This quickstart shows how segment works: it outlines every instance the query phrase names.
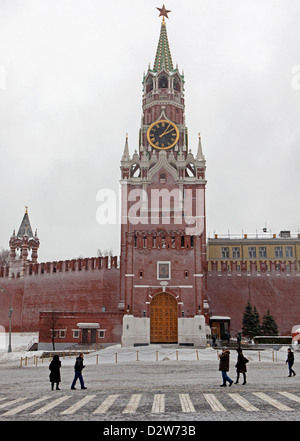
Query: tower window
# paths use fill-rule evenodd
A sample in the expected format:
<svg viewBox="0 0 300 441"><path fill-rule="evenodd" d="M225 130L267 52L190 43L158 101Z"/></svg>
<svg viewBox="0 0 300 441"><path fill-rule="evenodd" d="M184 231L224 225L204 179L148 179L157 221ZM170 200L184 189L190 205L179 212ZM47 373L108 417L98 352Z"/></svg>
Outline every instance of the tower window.
<svg viewBox="0 0 300 441"><path fill-rule="evenodd" d="M161 76L159 80L159 88L167 88L168 86L168 81L167 77L163 76Z"/></svg>
<svg viewBox="0 0 300 441"><path fill-rule="evenodd" d="M143 271L141 268L139 271L139 277L142 278L143 276Z"/></svg>
<svg viewBox="0 0 300 441"><path fill-rule="evenodd" d="M179 79L174 79L174 90L177 90L175 91L180 92L180 84L178 80Z"/></svg>
<svg viewBox="0 0 300 441"><path fill-rule="evenodd" d="M147 81L146 90L147 93L153 90L153 79L151 78Z"/></svg>
<svg viewBox="0 0 300 441"><path fill-rule="evenodd" d="M161 172L160 177L159 179L160 183L165 183L166 181L166 177L164 173L162 173Z"/></svg>

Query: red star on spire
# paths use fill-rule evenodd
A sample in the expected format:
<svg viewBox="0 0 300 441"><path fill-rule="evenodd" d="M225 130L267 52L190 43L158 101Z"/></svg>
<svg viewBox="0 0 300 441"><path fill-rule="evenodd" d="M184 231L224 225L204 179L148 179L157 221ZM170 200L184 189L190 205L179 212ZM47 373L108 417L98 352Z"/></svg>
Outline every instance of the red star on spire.
<svg viewBox="0 0 300 441"><path fill-rule="evenodd" d="M161 16L168 18L168 13L172 12L169 10L167 10L166 11L165 6L164 4L162 8L155 8L158 9L160 12L159 18Z"/></svg>

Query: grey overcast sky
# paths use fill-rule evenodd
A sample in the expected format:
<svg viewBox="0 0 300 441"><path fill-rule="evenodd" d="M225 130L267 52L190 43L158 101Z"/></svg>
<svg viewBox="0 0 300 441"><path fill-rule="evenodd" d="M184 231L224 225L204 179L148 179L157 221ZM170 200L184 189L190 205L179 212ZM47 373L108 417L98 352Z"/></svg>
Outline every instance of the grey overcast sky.
<svg viewBox="0 0 300 441"><path fill-rule="evenodd" d="M300 230L300 4L299 0L170 0L161 2L149 0L0 0L0 247L7 248L13 229L18 230L27 204L33 231L37 228L40 240L39 261L46 261L95 256L98 248L111 249L119 255L119 225L100 226L96 219L98 189L109 188L119 192L120 160L128 132L130 153L137 149L142 107L142 79L149 63L153 64L160 31L161 19L156 8L165 3L166 8L172 10L167 21L167 30L173 61L185 75L186 120L189 131L189 146L195 155L200 130L207 164L207 234L236 234L261 232L265 225L274 234L285 228L296 233Z"/></svg>

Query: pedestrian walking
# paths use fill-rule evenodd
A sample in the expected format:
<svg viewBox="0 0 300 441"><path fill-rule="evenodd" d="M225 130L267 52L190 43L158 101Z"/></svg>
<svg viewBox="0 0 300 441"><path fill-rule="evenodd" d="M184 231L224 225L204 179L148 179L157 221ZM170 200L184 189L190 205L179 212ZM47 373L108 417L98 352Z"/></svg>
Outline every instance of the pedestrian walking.
<svg viewBox="0 0 300 441"><path fill-rule="evenodd" d="M230 386L232 385L233 381L227 374L227 373L229 370L230 356L230 352L228 349L224 348L221 355L219 355L219 361L220 359L219 366L219 371L223 372L222 373L223 384L219 386L222 387L226 387L226 381L228 381Z"/></svg>
<svg viewBox="0 0 300 441"><path fill-rule="evenodd" d="M71 387L71 389L76 389L75 386L77 379L79 379L81 385L81 389L86 389L86 387L84 385L84 381L82 375L82 371L85 366L83 364L83 360L84 356L83 353L80 353L76 360L74 367L75 373L73 381Z"/></svg>
<svg viewBox="0 0 300 441"><path fill-rule="evenodd" d="M289 372L289 373L288 377L295 376L296 374L292 368L292 367L294 363L294 353L290 350L292 349L288 348L288 351L286 363L288 364Z"/></svg>
<svg viewBox="0 0 300 441"><path fill-rule="evenodd" d="M237 362L235 366L236 367L237 377L235 383L236 384L238 384L239 380L239 377L241 373L243 374L243 378L244 380L242 384L246 384L246 374L247 370L246 363L248 363L248 359L245 357L244 356L242 352L242 350L240 347L236 349L237 353L238 353Z"/></svg>
<svg viewBox="0 0 300 441"><path fill-rule="evenodd" d="M49 379L50 377L51 387L52 391L54 389L54 385L56 382L56 390L60 390L59 388L59 384L61 381L60 371L61 363L58 355L54 355L53 359L50 364L49 366L50 372Z"/></svg>

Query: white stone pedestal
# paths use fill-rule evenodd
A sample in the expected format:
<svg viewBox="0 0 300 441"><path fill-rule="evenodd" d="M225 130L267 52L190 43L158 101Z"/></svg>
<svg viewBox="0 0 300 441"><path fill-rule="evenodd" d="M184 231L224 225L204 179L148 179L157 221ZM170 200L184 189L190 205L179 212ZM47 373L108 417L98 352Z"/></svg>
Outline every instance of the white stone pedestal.
<svg viewBox="0 0 300 441"><path fill-rule="evenodd" d="M123 331L122 336L121 343L123 347L128 347L133 346L136 344L150 344L150 318L146 317L135 317L132 315L124 315L123 320Z"/></svg>

